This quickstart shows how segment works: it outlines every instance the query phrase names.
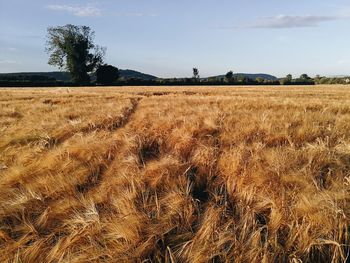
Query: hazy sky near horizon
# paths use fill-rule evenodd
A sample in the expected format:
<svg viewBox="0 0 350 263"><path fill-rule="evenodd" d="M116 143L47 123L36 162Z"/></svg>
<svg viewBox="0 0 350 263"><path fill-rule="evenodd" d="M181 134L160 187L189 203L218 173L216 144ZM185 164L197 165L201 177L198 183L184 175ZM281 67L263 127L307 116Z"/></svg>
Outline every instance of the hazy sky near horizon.
<svg viewBox="0 0 350 263"><path fill-rule="evenodd" d="M232 0L104 0L83 1L62 0L0 0L0 72L51 71L58 69L47 64L49 54L45 54L45 36L48 27L67 24L88 25L95 31L95 44L107 47L106 62L123 69L132 69L162 77L180 77L191 76L193 67L199 67L201 77L224 74L228 71L254 73L269 73L280 77L290 73L296 76L304 73L326 75L350 75L350 2L346 0L278 0L248 0L244 1Z"/></svg>

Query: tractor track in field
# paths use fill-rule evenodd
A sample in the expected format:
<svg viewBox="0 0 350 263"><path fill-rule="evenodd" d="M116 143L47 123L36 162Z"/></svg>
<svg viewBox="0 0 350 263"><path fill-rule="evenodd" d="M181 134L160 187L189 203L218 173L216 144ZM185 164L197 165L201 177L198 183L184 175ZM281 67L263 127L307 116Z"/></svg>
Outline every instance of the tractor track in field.
<svg viewBox="0 0 350 263"><path fill-rule="evenodd" d="M63 143L77 133L81 133L86 134L90 133L94 131L102 130L106 130L112 132L118 129L124 127L128 123L130 118L135 112L139 103L143 99L139 98L132 98L131 101L131 105L124 107L121 114L113 117L104 119L97 123L89 123L83 127L73 131L68 131L62 134L57 135L53 135L48 141L46 147L49 148L59 145Z"/></svg>
<svg viewBox="0 0 350 263"><path fill-rule="evenodd" d="M138 105L142 98L131 98L131 105L126 106L122 109L121 114L111 117L106 118L96 123L88 123L82 127L70 129L60 129L61 131L58 130L55 132L48 138L40 136L34 136L26 138L21 138L11 141L7 144L1 147L0 150L4 150L8 147L19 145L17 146L22 146L26 145L30 143L38 143L44 141L45 149L50 149L56 146L60 145L78 133L82 133L85 135L92 132L102 130L106 130L112 132L116 130L125 126L128 122L130 118L136 110Z"/></svg>

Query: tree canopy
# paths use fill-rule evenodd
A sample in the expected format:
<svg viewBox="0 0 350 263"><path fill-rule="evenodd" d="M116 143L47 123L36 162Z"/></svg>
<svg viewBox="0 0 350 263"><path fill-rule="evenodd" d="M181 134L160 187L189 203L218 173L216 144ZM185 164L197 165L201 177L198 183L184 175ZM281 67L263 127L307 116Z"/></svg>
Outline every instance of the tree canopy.
<svg viewBox="0 0 350 263"><path fill-rule="evenodd" d="M119 77L119 72L118 68L114 67L115 66L105 64L105 65L98 66L100 67L96 70L96 73L97 83L104 85L110 85L114 83Z"/></svg>
<svg viewBox="0 0 350 263"><path fill-rule="evenodd" d="M198 68L193 68L193 77L196 81L197 80L200 78L199 73L199 72Z"/></svg>
<svg viewBox="0 0 350 263"><path fill-rule="evenodd" d="M98 46L93 43L94 33L88 26L77 26L68 24L64 26L50 27L47 30L47 43L46 50L50 55L48 63L50 65L57 66L61 69L64 69L70 72L73 81L79 84L85 84L90 82L89 73L93 72L102 64L105 51L105 49Z"/></svg>
<svg viewBox="0 0 350 263"><path fill-rule="evenodd" d="M226 80L230 82L230 80L231 82L234 76L233 71L228 71L230 72L227 72L225 76Z"/></svg>

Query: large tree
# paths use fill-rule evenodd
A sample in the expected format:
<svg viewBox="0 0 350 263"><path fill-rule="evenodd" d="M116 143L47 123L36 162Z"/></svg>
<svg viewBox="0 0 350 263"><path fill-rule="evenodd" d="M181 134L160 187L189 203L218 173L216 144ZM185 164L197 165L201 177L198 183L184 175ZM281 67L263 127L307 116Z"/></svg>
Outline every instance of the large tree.
<svg viewBox="0 0 350 263"><path fill-rule="evenodd" d="M47 44L46 49L50 56L48 64L57 66L61 69L64 69L70 72L73 81L79 84L85 84L90 82L89 74L95 71L103 62L103 58L105 51L104 49L98 46L93 43L94 33L88 26L77 26L68 24L64 26L50 27L47 30Z"/></svg>

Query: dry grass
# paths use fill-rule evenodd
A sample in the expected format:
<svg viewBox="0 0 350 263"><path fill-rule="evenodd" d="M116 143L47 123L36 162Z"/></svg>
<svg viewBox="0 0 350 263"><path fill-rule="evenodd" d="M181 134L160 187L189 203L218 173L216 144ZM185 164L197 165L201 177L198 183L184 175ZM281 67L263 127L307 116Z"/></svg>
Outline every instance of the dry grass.
<svg viewBox="0 0 350 263"><path fill-rule="evenodd" d="M0 89L0 262L349 262L350 226L350 89L344 86L319 87L238 87L234 88L172 87L45 89Z"/></svg>

